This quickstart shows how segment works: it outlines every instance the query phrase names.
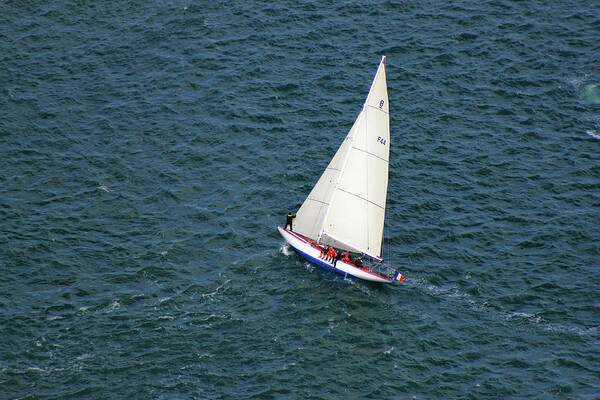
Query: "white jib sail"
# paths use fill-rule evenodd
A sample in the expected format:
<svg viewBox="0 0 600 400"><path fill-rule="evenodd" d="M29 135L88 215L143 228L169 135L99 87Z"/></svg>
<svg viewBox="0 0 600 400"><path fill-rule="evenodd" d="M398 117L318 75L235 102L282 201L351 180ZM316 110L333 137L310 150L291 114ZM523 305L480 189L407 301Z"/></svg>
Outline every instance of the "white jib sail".
<svg viewBox="0 0 600 400"><path fill-rule="evenodd" d="M388 178L388 171L390 140L389 129L389 111L385 69L385 58L383 56L363 107L354 124L331 161L315 186L298 211L293 226L294 231L325 244L341 249L364 253L372 257L380 259L384 225Z"/></svg>

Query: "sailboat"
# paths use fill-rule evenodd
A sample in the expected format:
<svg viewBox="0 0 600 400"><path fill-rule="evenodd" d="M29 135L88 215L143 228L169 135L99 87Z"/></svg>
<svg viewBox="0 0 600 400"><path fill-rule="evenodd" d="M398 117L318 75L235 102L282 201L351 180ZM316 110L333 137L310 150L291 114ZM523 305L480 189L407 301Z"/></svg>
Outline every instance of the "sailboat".
<svg viewBox="0 0 600 400"><path fill-rule="evenodd" d="M368 281L387 283L404 279L400 273L383 270L364 266L362 262L363 255L381 262L387 190L390 141L389 110L384 55L380 63L361 111L342 143L310 193L297 212L290 225L278 229L283 238L301 255L309 261L325 269ZM333 260L322 252L326 246L354 256Z"/></svg>

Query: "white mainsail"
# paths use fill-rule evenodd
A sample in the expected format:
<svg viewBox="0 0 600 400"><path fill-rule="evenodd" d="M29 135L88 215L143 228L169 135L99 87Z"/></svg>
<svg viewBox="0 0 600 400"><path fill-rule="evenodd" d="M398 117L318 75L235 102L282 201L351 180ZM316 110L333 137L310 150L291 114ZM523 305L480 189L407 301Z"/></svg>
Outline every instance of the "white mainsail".
<svg viewBox="0 0 600 400"><path fill-rule="evenodd" d="M293 226L293 230L320 243L355 252L363 253L380 260L383 235L387 190L390 140L389 127L389 111L384 56L381 61L362 109L354 124L331 161L298 211Z"/></svg>

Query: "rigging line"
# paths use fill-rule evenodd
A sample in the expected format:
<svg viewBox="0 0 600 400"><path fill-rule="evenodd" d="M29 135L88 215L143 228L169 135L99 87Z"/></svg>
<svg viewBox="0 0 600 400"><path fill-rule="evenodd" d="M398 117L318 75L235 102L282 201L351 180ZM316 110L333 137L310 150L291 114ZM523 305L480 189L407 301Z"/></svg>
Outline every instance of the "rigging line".
<svg viewBox="0 0 600 400"><path fill-rule="evenodd" d="M386 212L384 222L384 234L382 239L383 241L382 246L386 246L385 247L384 251L388 254L386 254L386 259L389 264L390 260L390 246L389 239L388 239L386 244L386 238L388 237L389 231L388 220L389 218Z"/></svg>

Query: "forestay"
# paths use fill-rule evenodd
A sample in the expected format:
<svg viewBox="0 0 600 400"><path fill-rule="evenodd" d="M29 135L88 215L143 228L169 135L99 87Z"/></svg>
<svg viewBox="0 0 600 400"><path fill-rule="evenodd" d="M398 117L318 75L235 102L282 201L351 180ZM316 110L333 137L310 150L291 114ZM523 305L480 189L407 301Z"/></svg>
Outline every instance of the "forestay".
<svg viewBox="0 0 600 400"><path fill-rule="evenodd" d="M387 191L390 137L389 132L389 112L384 56L381 61L362 109L354 124L331 161L298 211L293 226L294 231L319 242L341 249L363 253L380 260L384 223Z"/></svg>

